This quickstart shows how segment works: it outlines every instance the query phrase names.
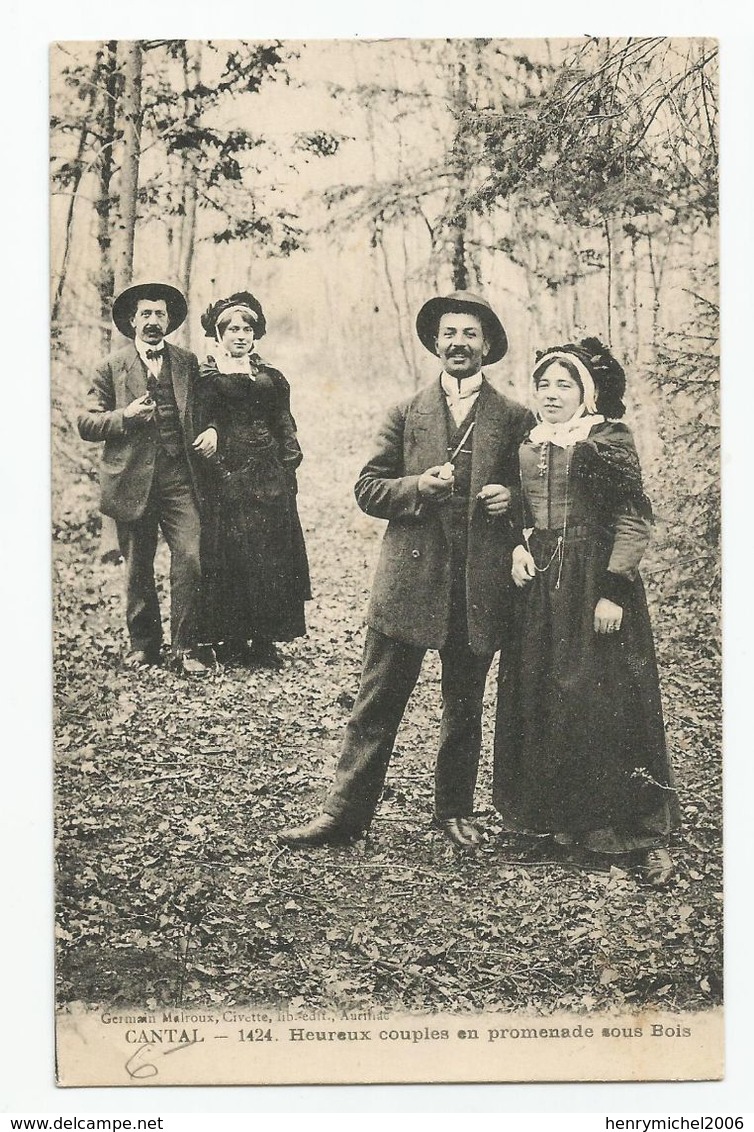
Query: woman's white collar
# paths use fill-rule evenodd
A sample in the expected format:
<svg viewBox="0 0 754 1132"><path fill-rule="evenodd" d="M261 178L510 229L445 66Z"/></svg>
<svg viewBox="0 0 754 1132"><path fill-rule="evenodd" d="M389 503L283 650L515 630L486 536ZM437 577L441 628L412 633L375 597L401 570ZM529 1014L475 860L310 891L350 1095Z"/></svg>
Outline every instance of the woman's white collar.
<svg viewBox="0 0 754 1132"><path fill-rule="evenodd" d="M530 431L530 440L536 444L551 443L558 447L568 448L587 438L592 428L597 424L604 422L604 416L599 414L586 414L583 403L573 416L567 422L551 423L539 419L537 425Z"/></svg>

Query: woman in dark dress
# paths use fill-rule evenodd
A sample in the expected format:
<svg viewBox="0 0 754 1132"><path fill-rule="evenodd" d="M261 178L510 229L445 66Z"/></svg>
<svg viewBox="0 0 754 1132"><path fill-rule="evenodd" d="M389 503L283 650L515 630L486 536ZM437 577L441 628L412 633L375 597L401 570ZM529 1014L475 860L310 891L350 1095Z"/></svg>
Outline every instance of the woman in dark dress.
<svg viewBox="0 0 754 1132"><path fill-rule="evenodd" d="M195 450L207 460L206 504L202 522L202 536L204 640L215 645L219 659L227 662L254 663L276 668L282 664L274 641L289 641L306 633L304 604L310 597L308 561L296 504L296 470L302 458L290 409L290 388L285 378L253 352L256 341L266 332L263 310L252 294L240 291L211 305L201 318L206 335L215 341L202 372L201 395L202 431L194 443Z"/></svg>
<svg viewBox="0 0 754 1132"><path fill-rule="evenodd" d="M667 752L653 637L638 567L650 538L651 508L643 489L640 465L630 430L619 419L624 413L625 372L611 353L596 338L558 347L539 355L533 377L538 422L521 446L522 540L513 553L513 579L521 591L520 642L501 663L495 745L494 801L508 829L533 834L551 833L558 844L611 855L641 851L646 879L658 887L670 881L674 867L666 847L669 833L678 823L679 808Z"/></svg>

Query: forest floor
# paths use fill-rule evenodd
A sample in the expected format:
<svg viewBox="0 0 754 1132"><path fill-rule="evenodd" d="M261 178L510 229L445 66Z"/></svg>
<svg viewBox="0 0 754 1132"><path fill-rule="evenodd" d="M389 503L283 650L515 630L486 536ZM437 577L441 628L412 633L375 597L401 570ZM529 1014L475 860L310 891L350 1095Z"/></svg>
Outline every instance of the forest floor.
<svg viewBox="0 0 754 1132"><path fill-rule="evenodd" d="M54 513L58 997L61 1004L208 1007L252 1004L353 1010L379 1006L402 1011L569 1011L698 1010L720 1003L722 988L722 897L719 655L687 603L658 601L650 586L670 745L678 777L684 824L672 842L679 875L669 889L652 891L631 868L555 858L550 845L504 835L489 800L495 669L489 680L477 814L488 836L477 857L458 856L431 824L432 778L440 711L439 667L430 653L404 722L380 807L368 838L350 847L294 852L277 845L275 831L316 813L334 770L341 732L357 689L368 587L383 526L358 512L351 489L381 406L391 400L384 390L366 389L361 403L340 404L332 386L293 387L305 455L299 503L310 556L314 596L308 606L309 636L281 647L285 662L282 672L231 668L192 682L161 668L127 670L121 598L122 567L99 562L95 483L87 471L88 453L68 429L59 429ZM158 554L162 608L168 611L165 547Z"/></svg>

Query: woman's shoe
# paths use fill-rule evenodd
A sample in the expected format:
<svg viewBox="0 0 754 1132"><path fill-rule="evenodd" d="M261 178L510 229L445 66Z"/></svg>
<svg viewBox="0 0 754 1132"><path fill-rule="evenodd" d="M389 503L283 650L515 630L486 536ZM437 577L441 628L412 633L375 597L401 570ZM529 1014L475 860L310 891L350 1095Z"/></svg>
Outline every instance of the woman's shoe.
<svg viewBox="0 0 754 1132"><path fill-rule="evenodd" d="M645 880L652 886L658 888L665 887L673 877L675 872L673 861L668 851L664 847L647 850L644 860Z"/></svg>

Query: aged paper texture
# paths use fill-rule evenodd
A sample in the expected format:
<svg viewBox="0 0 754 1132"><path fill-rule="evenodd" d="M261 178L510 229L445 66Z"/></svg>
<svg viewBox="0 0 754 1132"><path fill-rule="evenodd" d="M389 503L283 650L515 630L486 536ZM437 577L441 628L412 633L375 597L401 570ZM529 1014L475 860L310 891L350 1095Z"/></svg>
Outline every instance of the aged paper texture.
<svg viewBox="0 0 754 1132"><path fill-rule="evenodd" d="M57 1072L59 1085L715 1080L723 1075L718 358L717 45L713 39L633 39L61 42L51 45L51 200L57 1012ZM557 600L568 591L569 553L598 526L614 551L606 572L623 583L569 630L542 630L535 659L515 664L528 610L509 584L511 541L494 542L496 521L512 532L526 470L515 436L481 487L462 552L472 562L477 528L498 548L479 585L466 574L467 632L453 667L443 631L424 641L415 627L451 573L432 574L417 475L388 467L381 484L405 481L400 503L381 503L360 471L400 434L419 450L433 429L424 398L434 388L454 438L453 396L440 400L441 342L415 322L428 299L454 292L482 296L505 329L506 346L485 366L470 459L480 459L496 390L518 414L537 405L532 374L541 351L582 342L576 404L587 405L590 370L607 344L626 374L625 419L611 409L583 450L612 428L629 457L593 478L569 479L574 441L547 432L530 470L554 515L561 458L567 488L549 552L535 561ZM316 818L332 786L358 690L365 642L375 673L374 630L428 650L402 719L384 785L372 769L377 808L339 844L297 845L280 833ZM527 748L529 813L570 798L570 818L512 823L504 736L521 703L541 702L544 740ZM465 684L479 654L494 651L485 690L478 780L458 785L478 731ZM365 621L386 519L406 557L377 596ZM601 616L626 664L583 671ZM459 845L451 792L471 789L479 844ZM671 775L648 754L663 720L652 698L654 636ZM592 771L552 761L552 749L573 724ZM574 820L614 794L617 774L642 820L605 801L602 821ZM511 594L501 653L494 634L500 584ZM406 575L425 580L386 630ZM467 434L448 446L458 499ZM443 702L466 712L449 751ZM632 604L639 560L650 615ZM612 510L580 513L580 500L610 497ZM636 761L617 767L626 733L634 737ZM495 346L495 325L476 306L477 323ZM627 644L640 621L643 653ZM449 505L441 523L455 545Z"/></svg>

